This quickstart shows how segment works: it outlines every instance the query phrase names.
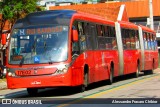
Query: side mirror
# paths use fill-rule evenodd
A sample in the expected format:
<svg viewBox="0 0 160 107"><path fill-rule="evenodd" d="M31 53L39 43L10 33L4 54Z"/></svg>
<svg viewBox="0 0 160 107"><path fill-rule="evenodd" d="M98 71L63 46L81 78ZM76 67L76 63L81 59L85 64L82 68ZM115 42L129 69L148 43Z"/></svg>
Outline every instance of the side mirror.
<svg viewBox="0 0 160 107"><path fill-rule="evenodd" d="M77 42L78 40L78 31L75 29L73 29L72 32L72 38L74 42Z"/></svg>
<svg viewBox="0 0 160 107"><path fill-rule="evenodd" d="M2 45L6 45L6 34L2 34Z"/></svg>

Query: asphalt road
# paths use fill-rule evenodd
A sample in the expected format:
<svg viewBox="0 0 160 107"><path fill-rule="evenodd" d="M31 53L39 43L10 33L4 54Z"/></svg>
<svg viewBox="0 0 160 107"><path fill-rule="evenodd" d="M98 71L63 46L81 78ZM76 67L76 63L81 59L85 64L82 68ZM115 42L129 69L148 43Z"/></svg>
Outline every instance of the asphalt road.
<svg viewBox="0 0 160 107"><path fill-rule="evenodd" d="M10 90L8 89L4 90L0 90L0 98L5 99L9 99L11 98L23 100L33 100L42 101L38 103L49 104L49 106L57 106L61 107L66 106L76 106L72 104L82 104L81 106L84 104L95 104L91 106L93 107L97 104L101 104L101 106L107 104L131 103L138 104L155 104L159 103L160 105L160 100L155 98L160 98L160 69L156 69L152 75L145 75L141 72L140 77L136 78L135 78L131 75L124 76L116 78L114 83L112 85L108 85L108 81L104 81L96 83L90 85L85 92L81 93L79 92L77 88L61 88L41 89L39 92L37 96L32 97L28 96L27 91L24 89L20 89Z"/></svg>

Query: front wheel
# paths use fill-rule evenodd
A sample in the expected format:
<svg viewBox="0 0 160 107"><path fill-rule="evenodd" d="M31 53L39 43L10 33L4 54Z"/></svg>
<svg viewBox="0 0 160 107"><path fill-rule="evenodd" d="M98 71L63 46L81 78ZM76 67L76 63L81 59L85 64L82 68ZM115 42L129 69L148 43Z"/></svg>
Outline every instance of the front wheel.
<svg viewBox="0 0 160 107"><path fill-rule="evenodd" d="M38 92L38 89L36 88L27 88L27 91L30 96L36 96Z"/></svg>
<svg viewBox="0 0 160 107"><path fill-rule="evenodd" d="M84 92L85 91L87 86L88 86L88 73L85 73L83 79L84 82L83 83L80 87L80 92Z"/></svg>

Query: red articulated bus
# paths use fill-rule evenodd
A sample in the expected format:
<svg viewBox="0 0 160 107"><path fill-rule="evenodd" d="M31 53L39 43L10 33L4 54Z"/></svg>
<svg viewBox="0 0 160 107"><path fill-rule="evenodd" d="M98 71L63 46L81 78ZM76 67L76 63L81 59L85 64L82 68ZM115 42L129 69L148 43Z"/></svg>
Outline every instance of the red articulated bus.
<svg viewBox="0 0 160 107"><path fill-rule="evenodd" d="M27 88L27 90L30 95L33 95L37 93L39 88L51 87L70 86L80 86L81 91L84 91L87 86L91 83L96 82L103 80L109 80L111 85L113 78L117 76L134 73L137 78L140 71L148 70L152 70L157 68L158 62L158 54L157 47L155 39L155 32L147 28L140 26L127 22L115 22L107 20L101 17L76 11L72 10L55 10L53 11L47 11L32 13L28 15L24 18L17 21L14 25L11 34L9 45L7 52L7 80L8 88L12 89L17 88ZM150 36L150 41L152 37L152 41L150 44L151 48L144 49L144 45L143 32ZM149 63L151 66L146 65Z"/></svg>

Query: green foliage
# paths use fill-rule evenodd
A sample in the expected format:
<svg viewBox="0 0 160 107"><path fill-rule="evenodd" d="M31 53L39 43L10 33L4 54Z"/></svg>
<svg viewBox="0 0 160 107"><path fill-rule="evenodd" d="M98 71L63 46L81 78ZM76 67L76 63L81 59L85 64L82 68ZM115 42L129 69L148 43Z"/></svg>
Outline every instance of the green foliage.
<svg viewBox="0 0 160 107"><path fill-rule="evenodd" d="M36 5L37 0L4 0L4 2L0 2L0 13L2 13L2 19L0 19L0 40L1 38L1 34L7 20L10 22L11 26L14 24L17 19L25 17L28 14L36 11L40 11L45 10L39 7L37 7L37 3Z"/></svg>
<svg viewBox="0 0 160 107"><path fill-rule="evenodd" d="M18 19L23 17L28 14L39 10L42 10L38 8L38 10L36 4L37 0L5 0L5 1L0 3L0 11L3 15L3 20L8 20L13 23Z"/></svg>

